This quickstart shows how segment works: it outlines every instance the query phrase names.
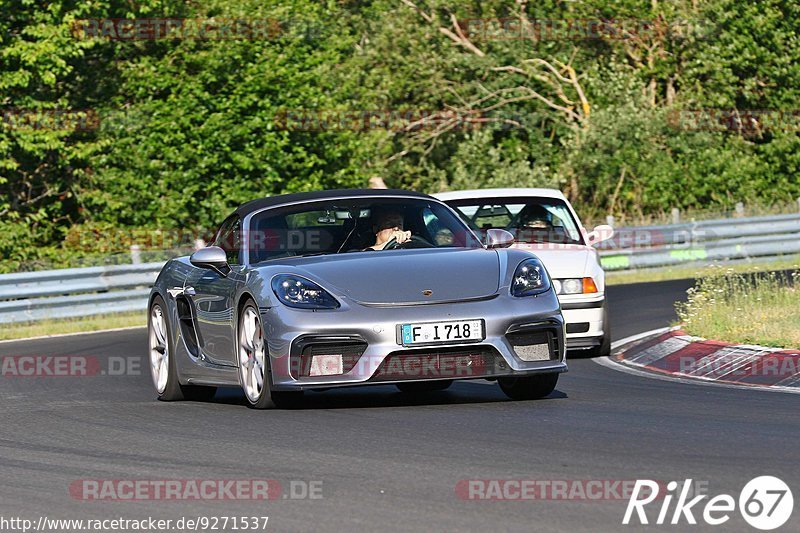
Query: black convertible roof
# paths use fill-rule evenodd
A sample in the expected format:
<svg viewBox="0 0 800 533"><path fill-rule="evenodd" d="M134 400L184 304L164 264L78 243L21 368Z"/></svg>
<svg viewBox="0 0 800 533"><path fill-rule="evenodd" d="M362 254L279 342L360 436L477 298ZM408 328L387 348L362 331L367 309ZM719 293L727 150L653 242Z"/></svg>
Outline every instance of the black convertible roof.
<svg viewBox="0 0 800 533"><path fill-rule="evenodd" d="M240 205L235 212L237 214L242 217L259 210L282 204L318 200L322 200L339 197L404 196L436 200L427 194L417 192L397 189L337 189L335 190L330 190L296 193L279 195L253 200Z"/></svg>

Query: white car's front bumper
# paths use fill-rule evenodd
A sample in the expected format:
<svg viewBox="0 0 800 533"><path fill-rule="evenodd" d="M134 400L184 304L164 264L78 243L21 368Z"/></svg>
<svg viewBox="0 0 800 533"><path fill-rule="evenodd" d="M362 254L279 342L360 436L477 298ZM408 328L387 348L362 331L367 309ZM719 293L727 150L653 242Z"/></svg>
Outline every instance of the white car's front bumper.
<svg viewBox="0 0 800 533"><path fill-rule="evenodd" d="M567 349L582 349L595 347L601 345L608 329L605 305L605 294L591 294L589 295L577 295L561 296L560 301L566 325Z"/></svg>

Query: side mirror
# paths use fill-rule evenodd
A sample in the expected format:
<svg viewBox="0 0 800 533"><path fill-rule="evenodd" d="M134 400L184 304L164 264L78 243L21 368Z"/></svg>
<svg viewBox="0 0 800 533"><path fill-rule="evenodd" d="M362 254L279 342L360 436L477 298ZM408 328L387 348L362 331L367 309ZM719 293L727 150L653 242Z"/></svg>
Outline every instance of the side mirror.
<svg viewBox="0 0 800 533"><path fill-rule="evenodd" d="M602 242L611 238L614 234L614 229L609 225L598 225L592 231L587 234L587 240L589 245L593 245Z"/></svg>
<svg viewBox="0 0 800 533"><path fill-rule="evenodd" d="M230 273L231 269L227 261L227 254L223 249L217 246L211 246L195 251L190 257L190 263L196 267L210 269L225 277Z"/></svg>
<svg viewBox="0 0 800 533"><path fill-rule="evenodd" d="M491 249L496 248L505 248L511 246L515 240L513 235L508 231L501 229L492 228L487 230L486 235L486 246Z"/></svg>

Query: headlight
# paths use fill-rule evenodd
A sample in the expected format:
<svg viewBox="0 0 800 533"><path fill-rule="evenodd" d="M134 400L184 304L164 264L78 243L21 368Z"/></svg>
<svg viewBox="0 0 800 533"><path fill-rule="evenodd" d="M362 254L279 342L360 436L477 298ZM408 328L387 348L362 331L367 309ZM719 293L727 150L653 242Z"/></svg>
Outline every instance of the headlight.
<svg viewBox="0 0 800 533"><path fill-rule="evenodd" d="M562 295L585 294L598 292L595 282L590 276L585 278L581 278L559 279L553 280L553 285L557 294Z"/></svg>
<svg viewBox="0 0 800 533"><path fill-rule="evenodd" d="M271 285L274 293L282 303L290 307L305 309L335 309L341 306L339 302L331 295L315 283L303 277L291 275L277 275L272 278Z"/></svg>
<svg viewBox="0 0 800 533"><path fill-rule="evenodd" d="M550 279L543 265L539 260L531 258L525 260L519 264L515 271L511 285L511 294L518 297L531 296L543 293L550 289Z"/></svg>

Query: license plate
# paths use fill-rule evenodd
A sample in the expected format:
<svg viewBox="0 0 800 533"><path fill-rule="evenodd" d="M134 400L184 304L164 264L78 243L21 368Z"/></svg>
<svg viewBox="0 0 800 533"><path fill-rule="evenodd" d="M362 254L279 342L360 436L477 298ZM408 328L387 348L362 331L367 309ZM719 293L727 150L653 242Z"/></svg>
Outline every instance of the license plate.
<svg viewBox="0 0 800 533"><path fill-rule="evenodd" d="M401 324L401 343L406 346L413 345L479 341L484 339L483 320L479 319L472 320Z"/></svg>

